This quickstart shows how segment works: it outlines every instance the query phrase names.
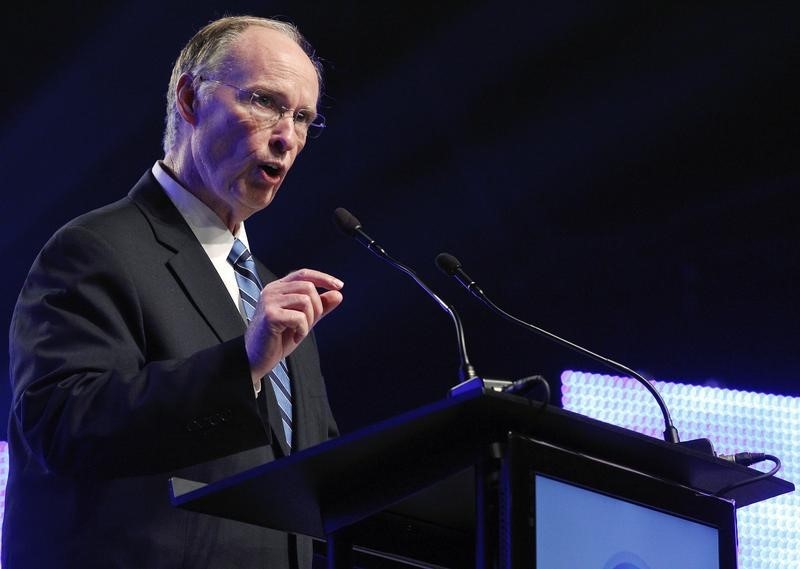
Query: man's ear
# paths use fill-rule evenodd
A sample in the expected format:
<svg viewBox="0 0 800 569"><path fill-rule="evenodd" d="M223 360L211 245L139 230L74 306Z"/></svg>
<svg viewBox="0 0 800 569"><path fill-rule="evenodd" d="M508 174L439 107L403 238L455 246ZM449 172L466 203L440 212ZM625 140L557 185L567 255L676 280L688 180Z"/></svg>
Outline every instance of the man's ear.
<svg viewBox="0 0 800 569"><path fill-rule="evenodd" d="M187 73L183 73L178 80L176 87L176 107L179 113L188 124L195 125L197 122L197 115L196 111L198 102L197 91L193 77Z"/></svg>

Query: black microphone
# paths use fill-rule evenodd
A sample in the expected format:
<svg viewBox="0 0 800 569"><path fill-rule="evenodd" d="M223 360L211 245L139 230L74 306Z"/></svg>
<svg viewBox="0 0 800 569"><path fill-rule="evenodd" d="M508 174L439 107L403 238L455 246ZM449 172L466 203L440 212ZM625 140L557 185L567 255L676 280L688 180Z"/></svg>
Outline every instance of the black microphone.
<svg viewBox="0 0 800 569"><path fill-rule="evenodd" d="M337 207L334 212L334 220L337 227L344 233L349 236L353 237L361 244L381 258L391 263L389 255L376 242L363 231L360 221L347 210L341 207Z"/></svg>
<svg viewBox="0 0 800 569"><path fill-rule="evenodd" d="M543 329L517 318L508 313L499 307L489 299L475 281L465 273L459 260L451 254L441 252L436 258L436 265L446 274L455 278L463 286L491 310L503 317L503 318L545 337L559 344L591 358L618 372L629 375L641 383L652 395L660 407L664 420L665 427L664 440L668 442L679 443L679 434L673 423L668 409L663 399L651 382L635 371L609 358L600 355Z"/></svg>
<svg viewBox="0 0 800 569"><path fill-rule="evenodd" d="M363 230L360 221L347 210L340 207L334 210L334 221L336 225L343 233L354 238L378 257L409 276L446 312L450 315L456 330L460 363L459 378L461 383L478 378L476 371L469 361L467 354L465 339L462 322L454 308L446 303L429 288L418 276L415 272L392 257L368 235Z"/></svg>

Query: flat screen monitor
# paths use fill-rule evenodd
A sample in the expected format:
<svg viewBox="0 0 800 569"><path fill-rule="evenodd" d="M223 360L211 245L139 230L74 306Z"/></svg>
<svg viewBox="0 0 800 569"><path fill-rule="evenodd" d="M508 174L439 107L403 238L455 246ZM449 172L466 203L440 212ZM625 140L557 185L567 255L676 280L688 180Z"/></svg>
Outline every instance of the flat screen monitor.
<svg viewBox="0 0 800 569"><path fill-rule="evenodd" d="M536 519L547 522L536 525L536 552L537 568L550 569L594 568L601 569L675 569L680 568L719 569L719 531L716 527L590 490L537 474L535 482Z"/></svg>
<svg viewBox="0 0 800 569"><path fill-rule="evenodd" d="M530 510L519 515L531 521L529 535L522 540L531 553L521 557L532 561L525 564L536 569L736 569L737 558L735 506L731 501L703 494L658 478L523 437L524 458L527 474L524 496L515 495L514 499L527 498Z"/></svg>

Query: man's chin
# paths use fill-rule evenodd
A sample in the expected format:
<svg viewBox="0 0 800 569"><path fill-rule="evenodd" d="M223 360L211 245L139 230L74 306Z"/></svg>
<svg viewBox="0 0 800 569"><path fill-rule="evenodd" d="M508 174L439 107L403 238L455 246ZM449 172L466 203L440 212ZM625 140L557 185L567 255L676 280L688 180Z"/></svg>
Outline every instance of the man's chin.
<svg viewBox="0 0 800 569"><path fill-rule="evenodd" d="M264 209L270 205L276 197L278 189L277 187L270 187L268 188L252 188L248 195L247 205L252 209L253 213Z"/></svg>

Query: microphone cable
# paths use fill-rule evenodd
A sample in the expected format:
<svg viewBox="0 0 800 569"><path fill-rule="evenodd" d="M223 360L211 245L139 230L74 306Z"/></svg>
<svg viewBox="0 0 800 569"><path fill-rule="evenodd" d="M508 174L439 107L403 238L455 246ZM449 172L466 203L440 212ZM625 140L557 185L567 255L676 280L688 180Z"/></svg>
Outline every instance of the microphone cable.
<svg viewBox="0 0 800 569"><path fill-rule="evenodd" d="M740 465L749 466L767 460L771 461L775 464L772 469L757 476L728 485L717 491L714 495L720 497L737 488L747 485L775 476L782 466L780 459L774 455L763 453L742 452L731 455L720 455L717 457Z"/></svg>

